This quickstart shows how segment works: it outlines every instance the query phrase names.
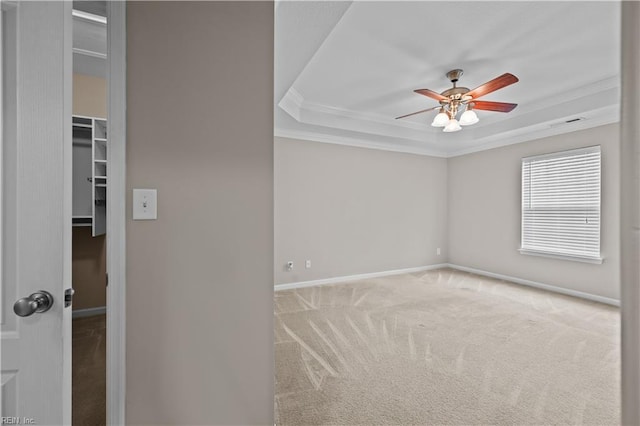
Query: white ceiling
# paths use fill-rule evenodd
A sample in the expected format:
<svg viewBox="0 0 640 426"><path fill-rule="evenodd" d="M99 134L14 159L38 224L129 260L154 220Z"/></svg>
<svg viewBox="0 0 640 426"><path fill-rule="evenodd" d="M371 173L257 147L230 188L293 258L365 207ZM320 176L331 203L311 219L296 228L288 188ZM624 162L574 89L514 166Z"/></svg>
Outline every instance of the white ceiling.
<svg viewBox="0 0 640 426"><path fill-rule="evenodd" d="M620 2L434 2L430 1L344 2L283 1L276 6L275 69L276 135L440 156L450 156L572 131L618 121L620 58L619 22ZM444 74L455 67L465 71L458 85L473 88L507 71L518 76L520 82L485 96L483 100L519 103L518 107L509 114L477 110L481 122L456 133L446 133L430 126L435 111L400 120L394 117L437 105L436 101L414 93L414 89L427 88L440 92L452 86ZM569 124L564 121L578 117L585 119Z"/></svg>

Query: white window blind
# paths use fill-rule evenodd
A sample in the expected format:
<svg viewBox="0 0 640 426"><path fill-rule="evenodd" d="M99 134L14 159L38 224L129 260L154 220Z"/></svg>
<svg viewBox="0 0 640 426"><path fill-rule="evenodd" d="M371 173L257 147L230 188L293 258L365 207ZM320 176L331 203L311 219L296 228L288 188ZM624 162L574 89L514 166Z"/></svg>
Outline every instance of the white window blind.
<svg viewBox="0 0 640 426"><path fill-rule="evenodd" d="M601 153L600 146L586 148L531 157L522 158L522 229L521 252L525 254L554 255L575 259L600 263L600 207L601 185Z"/></svg>

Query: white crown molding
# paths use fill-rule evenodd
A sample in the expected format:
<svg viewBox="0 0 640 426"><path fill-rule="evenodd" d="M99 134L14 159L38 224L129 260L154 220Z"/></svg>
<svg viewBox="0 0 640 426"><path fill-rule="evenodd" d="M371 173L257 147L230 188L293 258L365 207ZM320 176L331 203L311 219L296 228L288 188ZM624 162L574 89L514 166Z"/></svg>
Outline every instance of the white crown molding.
<svg viewBox="0 0 640 426"><path fill-rule="evenodd" d="M78 48L75 47L71 49L74 54L79 54L92 57L106 60L107 59L107 55L108 54L99 52Z"/></svg>
<svg viewBox="0 0 640 426"><path fill-rule="evenodd" d="M309 124L367 134L371 134L412 140L423 143L428 136L427 132L431 127L408 121L404 122L374 114L366 113L315 103L305 99L303 95L292 86L278 103L279 107L300 123Z"/></svg>
<svg viewBox="0 0 640 426"><path fill-rule="evenodd" d="M363 139L304 131L279 128L274 128L274 136L279 137L340 145L395 152L444 158L451 158L465 155L547 137L574 132L600 126L619 122L619 107L611 106L595 111L603 114L592 114L595 116L573 123L566 123L562 120L558 126L558 120L548 123L543 123L524 129L524 133L514 134L523 130L502 133L501 138L496 138L469 148L447 152L440 151L425 147L423 148L402 146L392 142L386 144L378 143Z"/></svg>
<svg viewBox="0 0 640 426"><path fill-rule="evenodd" d="M479 125L467 130L476 134L473 147L458 149L439 150L433 148L433 144L445 142L439 133L435 138L430 126L408 121L398 121L387 117L309 102L292 86L277 105L298 122L335 129L345 130L362 134L362 138L337 136L278 128L280 136L337 144L442 157L453 157L513 144L590 128L619 121L619 107L616 101L619 97L619 76L612 76L582 87L569 90L550 97L545 97L521 106L511 113L508 120L502 120L498 117L483 120ZM366 135L374 135L409 140L431 145L430 149L401 146L396 143L383 144L371 142ZM575 117L584 117L588 119L571 124L565 124L564 120ZM455 135L451 135L452 143L444 146L456 145ZM582 111L565 116L566 111Z"/></svg>
<svg viewBox="0 0 640 426"><path fill-rule="evenodd" d="M428 156L442 158L447 158L449 155L444 152L430 149L426 147L424 148L403 146L390 142L388 144L369 141L365 139L352 138L343 136L330 135L314 132L275 128L274 131L274 136L278 137L341 145L361 148L372 149L402 153Z"/></svg>
<svg viewBox="0 0 640 426"><path fill-rule="evenodd" d="M372 135L406 139L421 143L430 142L429 127L417 126L413 122L413 129L396 121L370 114L313 103L306 100L302 97L302 101L289 96L295 92L288 92L279 105L296 120L301 123Z"/></svg>
<svg viewBox="0 0 640 426"><path fill-rule="evenodd" d="M306 100L296 91L302 100L300 107L306 111L321 114L336 115L342 117L346 117L355 120L374 123L413 130L423 131L431 129L431 126L411 121L403 121L377 114L359 112L342 108L324 105L312 102Z"/></svg>
<svg viewBox="0 0 640 426"><path fill-rule="evenodd" d="M567 123L563 120L543 123L526 128L503 133L498 136L491 138L487 138L489 141L472 147L453 151L447 153L447 158L451 158L479 152L515 144L578 131L619 122L619 107L616 105L594 111L602 114L593 113L593 111L588 114L583 114L580 116L586 119L571 123ZM573 117L573 115L565 118L566 119Z"/></svg>
<svg viewBox="0 0 640 426"><path fill-rule="evenodd" d="M80 10L72 9L72 15L74 19L79 19L87 21L93 23L100 24L105 27L107 23L107 17L98 15L92 13L86 12Z"/></svg>
<svg viewBox="0 0 640 426"><path fill-rule="evenodd" d="M290 87L278 104L278 106L286 112L297 121L300 122L301 120L301 110L303 105L304 99L300 93L294 88Z"/></svg>

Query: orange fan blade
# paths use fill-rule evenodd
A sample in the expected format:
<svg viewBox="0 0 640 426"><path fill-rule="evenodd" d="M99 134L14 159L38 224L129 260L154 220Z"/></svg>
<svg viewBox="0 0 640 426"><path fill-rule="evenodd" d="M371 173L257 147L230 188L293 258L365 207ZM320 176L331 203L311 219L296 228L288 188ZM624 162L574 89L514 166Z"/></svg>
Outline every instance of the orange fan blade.
<svg viewBox="0 0 640 426"><path fill-rule="evenodd" d="M450 99L440 94L429 89L416 89L418 90L414 90L414 92L431 98L436 100L439 101L445 100L449 100Z"/></svg>
<svg viewBox="0 0 640 426"><path fill-rule="evenodd" d="M518 105L513 103L508 103L488 101L474 101L476 100L470 102L470 104L473 104L472 109L485 110L489 111L504 112L510 112Z"/></svg>
<svg viewBox="0 0 640 426"><path fill-rule="evenodd" d="M431 111L442 107L438 106L437 106L427 109L423 110L408 114L398 117L396 117L396 119L400 119L415 115L426 112Z"/></svg>
<svg viewBox="0 0 640 426"><path fill-rule="evenodd" d="M475 99L515 83L519 81L517 77L509 73L506 73L476 88L465 94Z"/></svg>

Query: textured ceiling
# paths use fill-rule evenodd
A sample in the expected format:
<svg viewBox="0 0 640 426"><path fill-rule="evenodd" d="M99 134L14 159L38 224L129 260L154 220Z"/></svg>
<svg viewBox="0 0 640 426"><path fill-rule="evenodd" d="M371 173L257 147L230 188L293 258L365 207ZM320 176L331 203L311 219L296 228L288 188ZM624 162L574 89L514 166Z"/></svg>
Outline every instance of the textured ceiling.
<svg viewBox="0 0 640 426"><path fill-rule="evenodd" d="M469 152L613 122L618 120L620 47L619 34L620 6L618 2L393 2L281 2L276 9L276 73L275 78L276 134L346 144L446 156ZM488 95L482 99L518 103L518 107L509 114L479 111L480 123L453 134L445 134L429 125L435 113L426 113L400 121L393 117L437 105L435 101L413 93L413 89L428 88L439 92L451 86L444 74L453 67L465 69L459 85L473 88L505 72L512 72L521 82ZM564 122L577 116L585 119L571 124Z"/></svg>

